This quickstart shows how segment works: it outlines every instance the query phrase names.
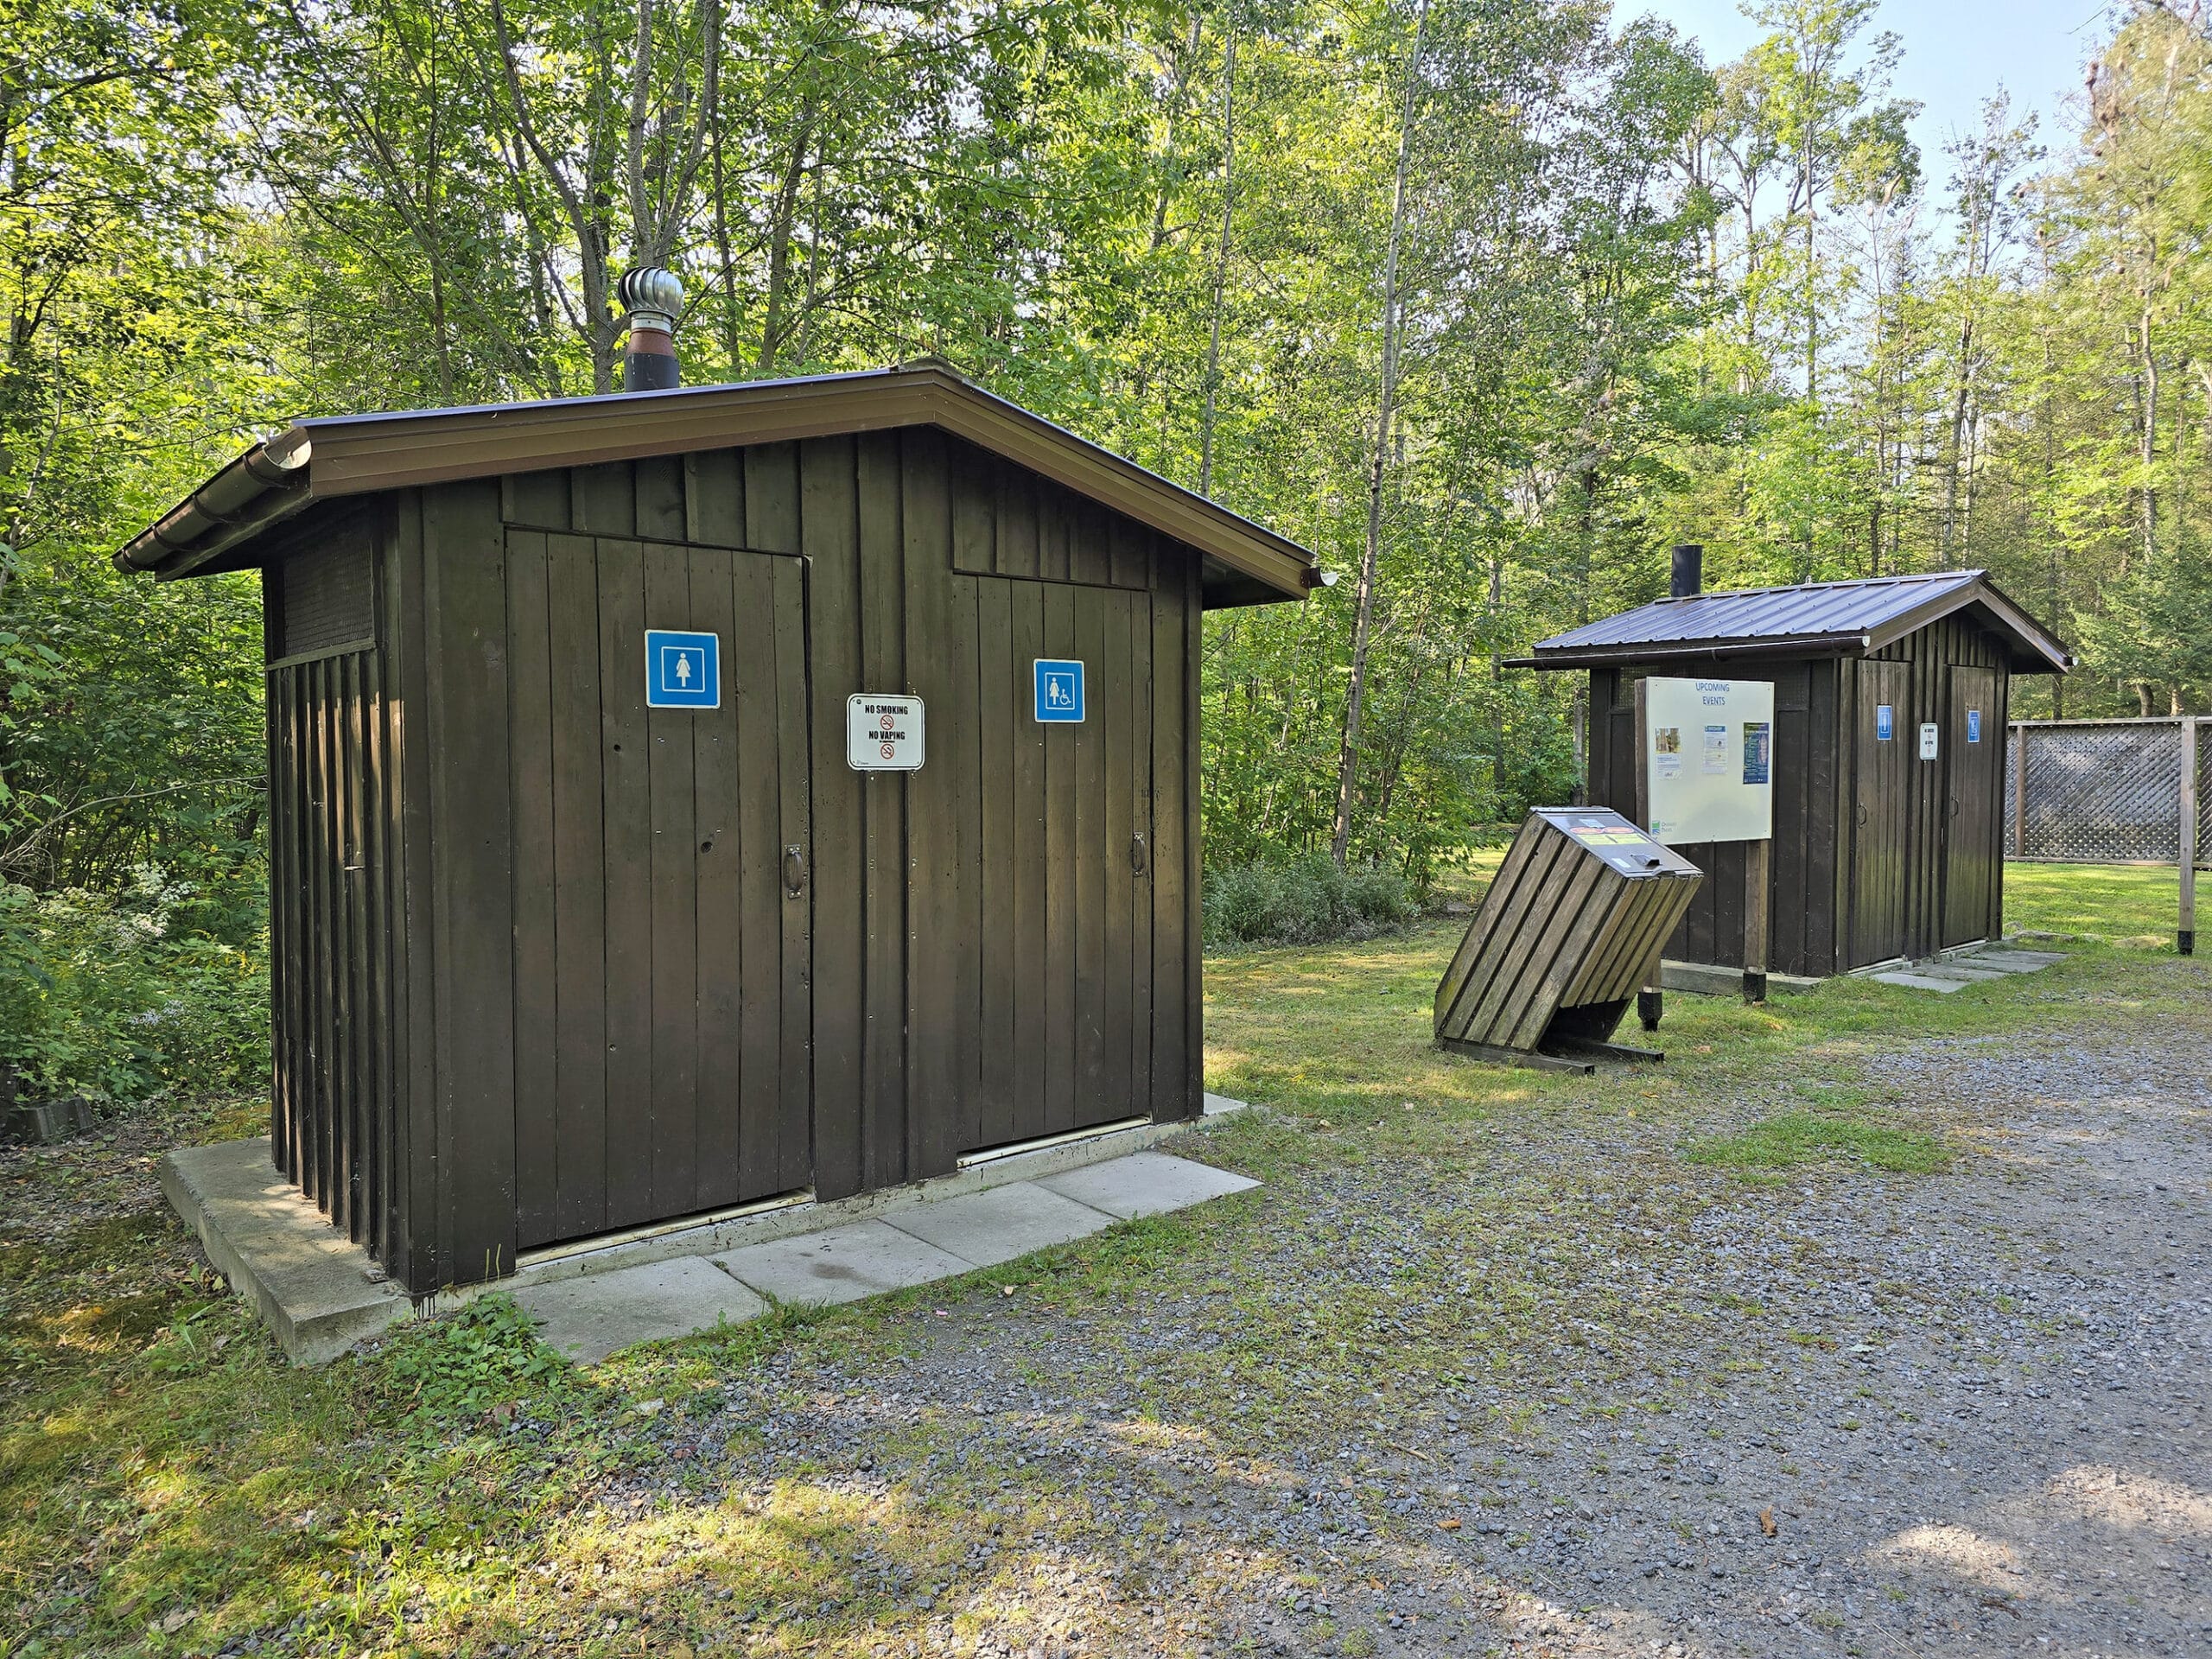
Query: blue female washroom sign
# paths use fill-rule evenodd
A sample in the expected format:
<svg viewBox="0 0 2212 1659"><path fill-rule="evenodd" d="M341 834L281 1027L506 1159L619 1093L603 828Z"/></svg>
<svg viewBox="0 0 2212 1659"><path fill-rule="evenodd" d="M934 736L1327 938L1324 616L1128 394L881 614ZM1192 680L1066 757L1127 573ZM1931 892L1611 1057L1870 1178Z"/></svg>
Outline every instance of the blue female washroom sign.
<svg viewBox="0 0 2212 1659"><path fill-rule="evenodd" d="M1079 660L1057 659L1034 659L1034 719L1042 723L1079 723L1084 720L1084 664Z"/></svg>
<svg viewBox="0 0 2212 1659"><path fill-rule="evenodd" d="M1878 741L1888 741L1892 740L1894 734L1894 710L1891 705L1881 704L1877 706L1876 734Z"/></svg>
<svg viewBox="0 0 2212 1659"><path fill-rule="evenodd" d="M645 638L647 708L715 709L720 707L719 663L719 636L709 632L646 630Z"/></svg>

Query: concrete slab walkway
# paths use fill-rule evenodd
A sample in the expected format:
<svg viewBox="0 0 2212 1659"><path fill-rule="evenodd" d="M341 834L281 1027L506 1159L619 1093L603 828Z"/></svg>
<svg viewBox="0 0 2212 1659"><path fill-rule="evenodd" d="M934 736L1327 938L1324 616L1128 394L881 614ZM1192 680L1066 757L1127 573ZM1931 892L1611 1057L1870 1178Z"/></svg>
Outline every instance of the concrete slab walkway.
<svg viewBox="0 0 2212 1659"><path fill-rule="evenodd" d="M515 1293L517 1302L539 1322L542 1335L551 1345L578 1363L593 1363L612 1352L639 1343L711 1329L721 1322L743 1323L769 1312L769 1304L757 1294L698 1257L649 1262L609 1273L531 1286Z"/></svg>
<svg viewBox="0 0 2212 1659"><path fill-rule="evenodd" d="M1165 1213L1256 1185L1248 1178L1173 1155L1140 1152L1070 1172L920 1203L899 1211L715 1254L521 1287L514 1292L518 1303L538 1320L544 1340L577 1363L589 1363L633 1343L677 1337L765 1313L772 1302L837 1305L956 1276L1092 1234L1124 1219Z"/></svg>
<svg viewBox="0 0 2212 1659"><path fill-rule="evenodd" d="M411 1300L273 1167L267 1138L176 1151L160 1160L160 1181L174 1208L200 1236L211 1261L257 1309L295 1363L321 1364L408 1318L433 1316L486 1292L508 1292L538 1321L548 1342L578 1363L593 1363L623 1347L760 1317L775 1302L840 1303L973 1271L1091 1234L1126 1218L1164 1213L1256 1185L1244 1177L1147 1148L1243 1112L1243 1103L1209 1095L1198 1123L1141 1124L976 1158L953 1175L824 1204L804 1198L528 1255L510 1278Z"/></svg>
<svg viewBox="0 0 2212 1659"><path fill-rule="evenodd" d="M1954 956L1932 958L1867 975L1873 982L1945 995L1954 994L1968 985L2036 972L2065 958L2063 953L2025 950L1999 945L1986 945Z"/></svg>

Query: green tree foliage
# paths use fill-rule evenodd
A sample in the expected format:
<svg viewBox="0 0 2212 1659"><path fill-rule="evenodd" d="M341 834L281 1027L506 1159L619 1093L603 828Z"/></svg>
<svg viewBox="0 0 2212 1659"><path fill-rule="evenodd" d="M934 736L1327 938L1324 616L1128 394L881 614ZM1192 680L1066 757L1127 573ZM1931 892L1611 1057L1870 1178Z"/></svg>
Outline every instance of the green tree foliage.
<svg viewBox="0 0 2212 1659"><path fill-rule="evenodd" d="M1331 856L1420 882L1460 847L1577 785L1576 688L1504 665L1535 639L1661 592L1668 542L1704 541L1711 580L1757 584L1983 564L2082 646L2069 709L2199 708L2211 686L2205 566L2212 383L2204 233L2212 186L2212 51L2195 16L2145 5L2117 20L2075 142L2048 143L1993 96L1980 124L1932 157L1917 152L1870 0L1764 0L1758 46L1714 66L1661 25L1595 0L916 0L728 7L715 0L0 0L0 302L9 319L0 380L0 875L32 896L124 892L144 865L193 888L184 932L251 951L260 814L257 598L249 578L156 586L113 574L103 556L244 439L290 415L573 395L612 386L621 340L610 285L632 263L672 264L692 295L679 345L693 381L851 369L934 352L988 385L1307 543L1342 580L1304 605L1224 612L1207 620L1203 695L1207 857L1221 868Z"/></svg>

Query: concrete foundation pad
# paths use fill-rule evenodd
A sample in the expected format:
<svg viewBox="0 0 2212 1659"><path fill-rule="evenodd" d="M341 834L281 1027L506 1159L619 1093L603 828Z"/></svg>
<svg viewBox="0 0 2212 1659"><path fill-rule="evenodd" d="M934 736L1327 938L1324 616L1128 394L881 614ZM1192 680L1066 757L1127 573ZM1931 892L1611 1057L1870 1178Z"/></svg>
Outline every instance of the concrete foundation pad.
<svg viewBox="0 0 2212 1659"><path fill-rule="evenodd" d="M1930 973L1903 970L1894 970L1866 976L1877 982L1945 994L1956 993L1975 981L1964 976L1938 977Z"/></svg>
<svg viewBox="0 0 2212 1659"><path fill-rule="evenodd" d="M158 1181L173 1208L197 1234L211 1262L258 1312L291 1360L302 1365L321 1364L412 1313L411 1301L398 1287L385 1281L366 1251L342 1234L272 1165L270 1141L265 1138L170 1152L157 1165Z"/></svg>
<svg viewBox="0 0 2212 1659"><path fill-rule="evenodd" d="M1030 1182L1020 1182L897 1212L886 1217L888 1224L978 1267L995 1265L1042 1249L1080 1238L1111 1224L1116 1217Z"/></svg>
<svg viewBox="0 0 2212 1659"><path fill-rule="evenodd" d="M1993 947L1974 954L1968 959L1977 963L1998 968L2012 972L2032 972L2065 960L2063 953L2027 950L2002 947Z"/></svg>
<svg viewBox="0 0 2212 1659"><path fill-rule="evenodd" d="M813 1233L749 1246L710 1258L712 1262L738 1281L779 1301L820 1305L842 1303L968 1272L976 1265L876 1218Z"/></svg>
<svg viewBox="0 0 2212 1659"><path fill-rule="evenodd" d="M633 1344L709 1331L721 1322L742 1323L768 1311L763 1299L703 1259L686 1258L642 1264L617 1271L524 1287L514 1291L516 1302L539 1321L542 1338L576 1363L589 1364Z"/></svg>
<svg viewBox="0 0 2212 1659"><path fill-rule="evenodd" d="M1193 1161L1147 1151L1117 1160L1042 1179L1038 1184L1065 1198L1123 1219L1164 1213L1257 1185L1252 1179Z"/></svg>
<svg viewBox="0 0 2212 1659"><path fill-rule="evenodd" d="M1200 1122L1148 1124L1006 1153L930 1180L822 1204L806 1195L733 1218L675 1226L526 1255L513 1276L410 1299L273 1167L268 1138L175 1151L160 1160L163 1194L238 1293L253 1305L294 1363L320 1365L411 1317L435 1317L485 1294L508 1293L544 1320L549 1339L571 1355L595 1357L638 1341L671 1338L761 1311L754 1290L796 1300L841 1302L962 1273L1094 1231L1124 1216L1156 1213L1255 1185L1204 1166L1138 1150L1243 1112L1243 1103L1208 1095ZM1034 1183L1108 1161L1140 1163L1142 1172L1105 1185L1096 1204L1071 1192L1047 1192ZM986 1205L973 1202L1013 1187L1022 1192ZM639 1273L655 1263L669 1268L665 1276ZM1163 1182L1160 1169L1185 1173Z"/></svg>

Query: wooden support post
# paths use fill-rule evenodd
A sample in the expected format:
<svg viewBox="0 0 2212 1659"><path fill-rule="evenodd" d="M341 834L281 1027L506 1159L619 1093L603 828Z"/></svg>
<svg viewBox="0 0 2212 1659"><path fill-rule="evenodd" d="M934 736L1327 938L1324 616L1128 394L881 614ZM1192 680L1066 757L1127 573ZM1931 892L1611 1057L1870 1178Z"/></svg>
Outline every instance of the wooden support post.
<svg viewBox="0 0 2212 1659"><path fill-rule="evenodd" d="M1635 794L1635 822L1648 833L1650 828L1649 798L1650 740L1648 725L1648 685L1646 677L1638 677L1634 687ZM1663 991L1657 977L1639 989L1637 999L1638 1017L1643 1031L1656 1032L1663 1015Z"/></svg>
<svg viewBox="0 0 2212 1659"><path fill-rule="evenodd" d="M1770 881L1771 839L1762 839L1746 843L1743 994L1745 1002L1757 1005L1766 1000L1770 943Z"/></svg>
<svg viewBox="0 0 2212 1659"><path fill-rule="evenodd" d="M2014 837L2014 856L2023 859L2026 858L2028 830L2026 811L2028 759L2027 744L2027 728L2024 723L2015 721L2012 728L2014 744L2013 804L2015 826Z"/></svg>
<svg viewBox="0 0 2212 1659"><path fill-rule="evenodd" d="M2185 716L2180 721L2179 830L2178 866L2179 904L2177 943L2179 955L2193 955L2196 898L2196 868L2198 855L2198 752L2196 716Z"/></svg>

